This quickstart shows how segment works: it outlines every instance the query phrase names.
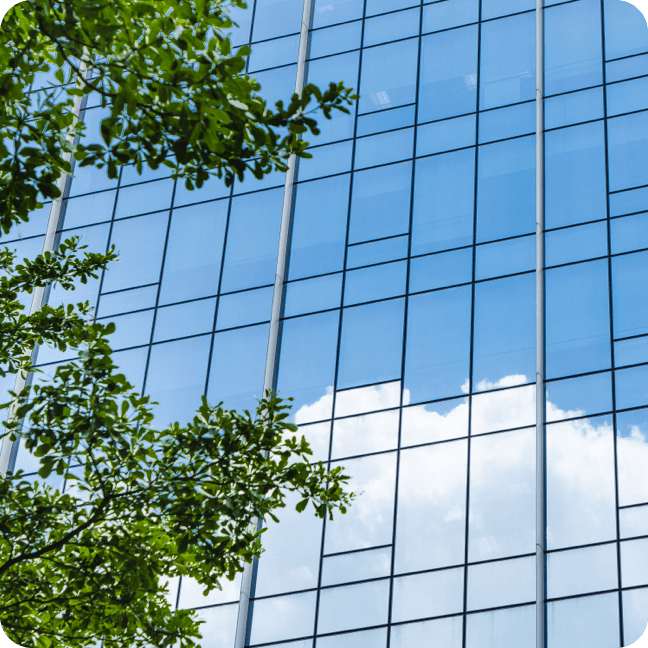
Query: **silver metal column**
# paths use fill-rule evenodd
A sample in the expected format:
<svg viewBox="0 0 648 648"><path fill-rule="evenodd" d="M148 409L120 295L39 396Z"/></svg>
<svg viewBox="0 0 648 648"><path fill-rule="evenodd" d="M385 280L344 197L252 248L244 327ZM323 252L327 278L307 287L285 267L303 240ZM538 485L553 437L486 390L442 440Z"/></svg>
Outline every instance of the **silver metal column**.
<svg viewBox="0 0 648 648"><path fill-rule="evenodd" d="M285 185L274 288L267 357L264 380L264 390L273 390L275 386L281 325L281 317L285 290L286 272L288 265L289 243L292 220L295 176L297 167L297 158L293 154L289 159ZM234 648L244 648L249 634L250 614L249 610L256 567L256 560L253 564L247 565L243 574ZM295 93L301 94L305 85L310 26L312 13L312 0L304 0L295 86Z"/></svg>
<svg viewBox="0 0 648 648"><path fill-rule="evenodd" d="M61 193L60 197L53 201L50 212L42 253L51 252L55 249L56 234L62 214L63 200L64 193L70 176L63 174L57 182L57 186ZM5 438L0 449L0 475L5 476L8 469L14 443ZM44 302L45 288L39 287L34 290L30 311L30 316L40 310ZM86 102L87 95L73 97L72 111L75 125L78 120L82 109ZM26 385L27 375L20 373L15 380L14 391L18 395ZM70 145L74 145L75 137L71 131L66 138ZM72 155L69 151L63 154L64 161L72 162ZM86 75L85 63L81 62L80 68L83 75ZM8 419L12 418L14 409L12 406ZM77 86L82 85L79 80Z"/></svg>
<svg viewBox="0 0 648 648"><path fill-rule="evenodd" d="M544 218L545 214L544 193L544 23L543 0L536 0L536 648L546 648L547 642L546 619L546 469L545 373L545 279Z"/></svg>

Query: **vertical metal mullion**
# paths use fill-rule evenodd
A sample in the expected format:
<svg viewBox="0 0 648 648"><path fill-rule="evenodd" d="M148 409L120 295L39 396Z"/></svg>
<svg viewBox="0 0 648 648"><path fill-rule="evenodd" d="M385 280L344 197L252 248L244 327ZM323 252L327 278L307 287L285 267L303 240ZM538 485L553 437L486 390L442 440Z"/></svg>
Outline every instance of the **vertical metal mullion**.
<svg viewBox="0 0 648 648"><path fill-rule="evenodd" d="M292 222L294 195L294 186L297 163L297 157L293 154L289 158L285 184L280 230L269 335L264 380L264 395L267 390L273 390L276 384L280 332L289 250L289 245ZM250 599L253 595L253 587L256 579L257 563L255 559L252 564L247 565L243 573L236 632L234 644L234 648L244 648L249 639L251 617L250 612ZM305 85L309 35L312 18L312 0L304 0L301 25L295 87L295 94L301 94ZM254 21L251 26L251 34L254 27Z"/></svg>
<svg viewBox="0 0 648 648"><path fill-rule="evenodd" d="M603 86L603 115L606 180L607 239L608 247L607 257L608 273L608 303L610 322L610 346L612 401L614 469L616 540L618 600L619 610L619 629L620 645L625 646L623 615L622 581L621 566L620 533L619 494L618 486L619 482L617 452L617 416L615 375L614 332L614 321L612 281L611 236L610 206L609 165L607 99L606 56L604 16L605 9L603 0L600 4L601 15L602 74Z"/></svg>
<svg viewBox="0 0 648 648"><path fill-rule="evenodd" d="M60 191L60 196L53 200L48 221L42 253L53 252L57 243L57 234L63 213L63 201L71 177L63 172L57 182L57 187ZM10 468L13 456L15 455L14 448L18 442L11 442L7 437L2 440L2 446L0 450L0 475L4 476ZM34 314L40 310L46 301L47 287L36 287L34 291L30 308L30 315ZM73 97L72 115L74 125L78 122L82 110L87 102L87 95ZM16 378L13 391L18 394L24 389L27 383L28 377L24 372L19 372ZM83 60L82 60L79 67L82 76L85 80L89 73ZM69 131L65 138L72 147L75 143L76 137ZM66 152L61 156L65 162L73 163L72 152ZM12 419L16 401L13 402L8 419ZM82 87L83 81L77 79L76 87ZM36 345L32 351L32 360L37 349Z"/></svg>
<svg viewBox="0 0 648 648"><path fill-rule="evenodd" d="M482 4L480 0L479 5L477 41L477 66L476 89L475 118L475 152L474 175L473 224L471 283L470 336L469 363L469 380L468 399L469 411L466 447L466 481L464 543L464 558L462 626L462 648L466 647L467 625L467 600L468 578L470 498L470 479L472 435L472 388L473 382L474 348L476 276L475 272L476 266L477 203L478 197L479 130L480 120L481 56L482 12Z"/></svg>
<svg viewBox="0 0 648 648"><path fill-rule="evenodd" d="M536 91L535 95L536 107L536 648L547 648L546 599L546 468L545 373L545 259L544 232L545 225L544 130L544 0L536 0Z"/></svg>

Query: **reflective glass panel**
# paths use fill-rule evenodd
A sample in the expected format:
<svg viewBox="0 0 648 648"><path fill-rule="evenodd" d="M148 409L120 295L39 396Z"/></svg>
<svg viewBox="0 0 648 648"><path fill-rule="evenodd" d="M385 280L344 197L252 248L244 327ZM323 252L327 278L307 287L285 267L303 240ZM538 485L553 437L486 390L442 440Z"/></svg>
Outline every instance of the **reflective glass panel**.
<svg viewBox="0 0 648 648"><path fill-rule="evenodd" d="M344 309L340 345L340 351L337 388L348 388L378 382L393 380L400 377L402 360L402 344L404 309L404 300L398 299Z"/></svg>
<svg viewBox="0 0 648 648"><path fill-rule="evenodd" d="M545 263L546 267L585 260L606 255L608 247L607 240L607 222L599 222L545 233Z"/></svg>
<svg viewBox="0 0 648 648"><path fill-rule="evenodd" d="M617 450L618 472L619 504L623 506L648 502L648 477L645 468L648 457L648 411L644 409L622 413L617 414ZM642 376L638 381L645 383Z"/></svg>
<svg viewBox="0 0 648 648"><path fill-rule="evenodd" d="M203 336L155 345L151 349L146 381L146 394L159 403L154 410L157 425L166 425L174 421L185 422L192 419L195 411L200 405L200 398L204 392L210 341L210 336Z"/></svg>
<svg viewBox="0 0 648 648"><path fill-rule="evenodd" d="M217 330L258 323L270 320L272 307L273 293L273 287L264 288L221 296L218 306L218 315L216 323Z"/></svg>
<svg viewBox="0 0 648 648"><path fill-rule="evenodd" d="M468 582L467 605L468 610L475 610L527 602L535 600L535 557L529 557L484 563L468 567Z"/></svg>
<svg viewBox="0 0 648 648"><path fill-rule="evenodd" d="M619 218L615 218L610 221L611 245L611 250L612 254L620 253L648 248L648 213L643 213Z"/></svg>
<svg viewBox="0 0 648 648"><path fill-rule="evenodd" d="M608 372L575 378L548 382L546 386L546 420L552 421L601 413L612 410L612 401L611 376Z"/></svg>
<svg viewBox="0 0 648 648"><path fill-rule="evenodd" d="M619 616L618 595L615 593L596 596L583 597L548 603L547 607L548 627L548 648L562 648L566 646L573 648L607 648L620 645L618 614Z"/></svg>
<svg viewBox="0 0 648 648"><path fill-rule="evenodd" d="M250 644L285 640L313 634L315 615L316 592L306 592L304 593L257 600L252 603L252 613L250 635Z"/></svg>
<svg viewBox="0 0 648 648"><path fill-rule="evenodd" d="M401 437L401 446L417 445L467 436L468 432L468 402L467 398L463 398L407 407L402 410ZM408 395L407 391L404 395L404 400L408 401Z"/></svg>
<svg viewBox="0 0 648 648"><path fill-rule="evenodd" d="M401 236L364 244L351 246L347 250L347 268L353 268L395 260L407 257L408 243L408 238L405 236Z"/></svg>
<svg viewBox="0 0 648 648"><path fill-rule="evenodd" d="M322 565L322 586L332 585L389 576L391 567L391 548L383 548L328 557L324 558Z"/></svg>
<svg viewBox="0 0 648 648"><path fill-rule="evenodd" d="M475 145L476 128L475 123L475 115L468 115L419 126L417 130L416 155L422 156Z"/></svg>
<svg viewBox="0 0 648 648"><path fill-rule="evenodd" d="M289 273L290 280L341 270L344 262L344 252L349 202L349 176L341 176L298 185L295 197L295 208L293 220Z"/></svg>
<svg viewBox="0 0 648 648"><path fill-rule="evenodd" d="M535 90L535 17L533 13L527 13L482 24L481 39L480 97L480 109L484 109L516 103L533 99Z"/></svg>
<svg viewBox="0 0 648 648"><path fill-rule="evenodd" d="M402 163L358 172L354 176L353 193L351 207L349 243L357 243L407 233L409 226L409 213L411 189L411 163Z"/></svg>
<svg viewBox="0 0 648 648"><path fill-rule="evenodd" d="M480 147L478 167L477 230L477 242L484 242L512 236L532 233L535 228L535 137L524 137Z"/></svg>
<svg viewBox="0 0 648 648"><path fill-rule="evenodd" d="M325 633L383 624L387 621L389 597L389 579L367 583L322 590L320 596L317 628L319 633Z"/></svg>
<svg viewBox="0 0 648 648"><path fill-rule="evenodd" d="M419 123L469 113L476 111L477 73L477 27L471 26L425 36L421 42L421 65L419 93Z"/></svg>
<svg viewBox="0 0 648 648"><path fill-rule="evenodd" d="M602 121L548 132L545 136L546 158L546 227L552 228L605 218L607 209L606 198L604 130Z"/></svg>
<svg viewBox="0 0 648 648"><path fill-rule="evenodd" d="M547 129L603 118L604 112L602 88L594 88L545 99L545 125Z"/></svg>
<svg viewBox="0 0 648 648"><path fill-rule="evenodd" d="M423 33L448 29L468 24L477 22L479 18L479 2L476 0L448 0L440 2L434 2L433 4L425 6L423 10Z"/></svg>
<svg viewBox="0 0 648 648"><path fill-rule="evenodd" d="M475 279L479 280L534 270L535 266L535 237L527 236L479 246L476 249Z"/></svg>
<svg viewBox="0 0 648 648"><path fill-rule="evenodd" d="M614 479L614 460L613 431L610 420L607 416L552 424L547 426L547 540L550 549L607 541L615 538L616 530Z"/></svg>
<svg viewBox="0 0 648 648"><path fill-rule="evenodd" d="M467 286L409 297L406 350L405 355L405 389L409 391L410 402L418 402L460 395L467 387L469 376L471 291ZM430 335L430 331L434 331L434 335Z"/></svg>
<svg viewBox="0 0 648 648"><path fill-rule="evenodd" d="M344 472L352 477L354 492L361 493L345 515L338 516L326 524L324 553L336 553L391 544L392 540L395 490L396 457L394 452L343 461Z"/></svg>
<svg viewBox="0 0 648 648"><path fill-rule="evenodd" d="M623 591L623 597L622 601L623 609L624 642L627 647L639 640L646 630L648 621L648 588Z"/></svg>
<svg viewBox="0 0 648 648"><path fill-rule="evenodd" d="M610 190L613 191L631 188L648 184L648 112L644 112L608 119L608 157Z"/></svg>
<svg viewBox="0 0 648 648"><path fill-rule="evenodd" d="M472 244L473 237L475 155L474 149L470 149L423 159L416 161L412 234L412 254L421 254L460 247Z"/></svg>
<svg viewBox="0 0 648 648"><path fill-rule="evenodd" d="M607 261L601 260L553 269L546 271L546 378L569 375L610 368L610 335L608 273Z"/></svg>
<svg viewBox="0 0 648 648"><path fill-rule="evenodd" d="M203 609L198 612L197 618L206 622L200 626L202 636L206 638L201 643L202 648L229 648L233 645L237 627L239 604L235 604Z"/></svg>
<svg viewBox="0 0 648 648"><path fill-rule="evenodd" d="M473 389L482 390L511 386L533 380L535 372L535 279L533 273L476 284L475 293L474 355L473 366Z"/></svg>
<svg viewBox="0 0 648 648"><path fill-rule="evenodd" d="M294 397L294 402L291 414L297 424L331 418L332 411L335 362L338 336L339 318L338 312L332 312L284 321L281 342L281 355L279 360L277 390L284 395Z"/></svg>
<svg viewBox="0 0 648 648"><path fill-rule="evenodd" d="M284 316L287 317L339 307L341 303L342 273L289 283L286 287L285 293Z"/></svg>
<svg viewBox="0 0 648 648"><path fill-rule="evenodd" d="M466 621L466 648L499 648L503 646L514 646L518 648L535 648L535 606L525 606L477 614L468 615Z"/></svg>
<svg viewBox="0 0 648 648"><path fill-rule="evenodd" d="M399 414L398 410L391 410L386 412L382 412L356 417L341 419L334 422L333 433L333 441L331 455L332 460L343 457L372 453L396 448L398 440Z"/></svg>
<svg viewBox="0 0 648 648"><path fill-rule="evenodd" d="M451 617L430 621L396 625L391 628L390 644L391 648L409 648L413 646L424 646L432 637L435 648L462 648L463 623L461 617Z"/></svg>
<svg viewBox="0 0 648 648"><path fill-rule="evenodd" d="M547 557L547 598L554 598L605 590L614 589L618 586L617 563L617 551L616 544L609 544L600 546L588 547L567 551L549 553Z"/></svg>
<svg viewBox="0 0 648 648"><path fill-rule="evenodd" d="M406 283L407 265L405 261L384 264L347 272L344 293L344 305L347 306L359 303L398 296L405 293Z"/></svg>
<svg viewBox="0 0 648 648"><path fill-rule="evenodd" d="M160 297L160 303L165 304L217 294L218 289L225 231L229 201L217 201L180 209L174 209L166 249Z"/></svg>
<svg viewBox="0 0 648 648"><path fill-rule="evenodd" d="M410 275L409 292L411 293L440 288L465 283L469 283L472 279L473 250L468 248L426 256L413 258L410 262Z"/></svg>
<svg viewBox="0 0 648 648"><path fill-rule="evenodd" d="M217 333L214 338L207 395L210 401L215 404L224 401L225 408L252 409L256 407L256 399L262 397L264 373L268 341L269 325L254 326Z"/></svg>
<svg viewBox="0 0 648 648"><path fill-rule="evenodd" d="M455 565L463 562L464 553L467 458L467 444L464 440L402 451L399 476L399 496L396 535L395 572L400 573Z"/></svg>
<svg viewBox="0 0 648 648"><path fill-rule="evenodd" d="M279 230L283 199L283 188L233 198L231 209L222 279L221 290L225 292L260 286L274 284Z"/></svg>
<svg viewBox="0 0 648 648"><path fill-rule="evenodd" d="M469 561L484 560L534 552L535 543L535 436L533 428L511 432L477 437L472 440L470 475L470 496Z"/></svg>
<svg viewBox="0 0 648 648"><path fill-rule="evenodd" d="M464 572L463 568L458 568L407 576L394 579L392 606L392 621L397 622L456 613L462 611L463 601Z"/></svg>
<svg viewBox="0 0 648 648"><path fill-rule="evenodd" d="M174 184L174 180L168 179L121 188L118 195L117 204L115 211L115 218L119 218L168 209L171 205L171 200Z"/></svg>
<svg viewBox="0 0 648 648"><path fill-rule="evenodd" d="M648 333L648 251L612 258L612 285L614 320L614 334L615 338L635 336Z"/></svg>

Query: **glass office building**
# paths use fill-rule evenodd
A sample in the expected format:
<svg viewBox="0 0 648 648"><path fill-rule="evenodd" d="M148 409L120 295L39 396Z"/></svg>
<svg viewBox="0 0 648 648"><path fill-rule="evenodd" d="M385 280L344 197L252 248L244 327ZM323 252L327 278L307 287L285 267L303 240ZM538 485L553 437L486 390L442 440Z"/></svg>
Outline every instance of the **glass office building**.
<svg viewBox="0 0 648 648"><path fill-rule="evenodd" d="M235 44L253 43L249 69L270 100L289 97L301 69L314 84L343 80L362 95L352 114L324 123L311 160L300 162L293 182L280 173L227 188L215 181L192 193L162 174L123 168L118 182L93 169L80 169L70 184L60 235L80 234L93 250L116 245L122 260L96 282L80 287L75 297L96 303L98 317L116 321L115 355L131 380L160 403L157 422L189 418L202 393L233 408L251 407L266 383L294 399L293 416L320 460L346 466L360 495L348 514L329 523L287 509L264 536L266 552L246 577L207 597L190 581L173 584L173 599L181 608L201 608L206 648L510 648L616 648L634 643L648 623L648 26L637 8L621 0L547 1L539 12L533 0L316 0L304 10L303 0L250 0L250 10L239 13ZM40 251L47 207L11 243L24 256ZM103 111L90 102L83 117L95 133ZM62 355L41 348L38 363L54 367ZM17 451L16 465L29 470L31 459ZM65 295L54 288L49 301L57 304Z"/></svg>

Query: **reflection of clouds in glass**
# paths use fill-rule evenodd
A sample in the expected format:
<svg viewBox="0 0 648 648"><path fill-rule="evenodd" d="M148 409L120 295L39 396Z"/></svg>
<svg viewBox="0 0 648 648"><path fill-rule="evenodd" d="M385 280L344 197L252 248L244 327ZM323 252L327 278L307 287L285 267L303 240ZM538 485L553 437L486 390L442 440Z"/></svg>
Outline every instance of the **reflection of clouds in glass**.
<svg viewBox="0 0 648 648"><path fill-rule="evenodd" d="M518 433L475 437L471 484L474 497L471 502L471 553L476 552L483 559L532 550L535 503L535 447L532 427L535 422L535 385L529 385L526 376L514 374L497 381L480 383L479 388L490 391L473 396L472 427L473 434L523 427ZM586 413L580 405L572 406L568 400L562 408L547 400L547 419L563 421L547 425L548 542L551 549L609 540L614 537L614 439L610 419L603 417L573 419ZM444 466L419 465L402 453L400 509L413 511L418 525L433 525L424 535L437 538L445 516L438 508L441 488L447 488L443 506L459 508L464 507L465 474L456 468L451 475ZM622 505L648 502L648 432L646 411L621 414L617 443L620 501ZM352 489L365 491L343 523L351 537L344 539L344 533L335 531L335 543L346 548L375 546L372 530L387 528L393 506L392 467L384 480L376 474L353 480ZM458 399L402 408L401 446L415 445L467 436L468 398ZM345 435L344 445L363 442L364 452L393 447L393 414L362 417L335 422L338 430ZM393 407L400 383L396 382L340 392L348 398L344 411L357 413ZM330 412L334 389L330 388L325 396L297 412L315 411L323 401ZM440 545L435 551L437 556L449 559ZM421 488L403 486L409 480L414 484L418 478ZM399 543L408 544L412 541L399 533ZM403 403L409 403L409 390L404 390ZM416 569L403 563L397 571ZM391 542L385 530L383 542ZM375 512L381 522L371 519ZM329 434L322 427L322 437ZM407 552L423 555L429 552Z"/></svg>
<svg viewBox="0 0 648 648"><path fill-rule="evenodd" d="M337 515L332 522L326 522L325 554L389 544L392 542L392 535L395 489L396 453L388 453L344 461L345 472L351 476L351 487L355 493L361 493L344 516Z"/></svg>
<svg viewBox="0 0 648 648"><path fill-rule="evenodd" d="M619 502L620 506L648 502L648 433L640 428L640 424L635 421L625 429L620 424L617 439L617 452L619 468ZM645 417L645 411L633 414ZM621 424L621 415L618 420Z"/></svg>
<svg viewBox="0 0 648 648"><path fill-rule="evenodd" d="M360 455L387 450L396 449L398 442L398 436L399 414L398 410L387 410L389 411L335 420L333 432L332 459L348 456Z"/></svg>
<svg viewBox="0 0 648 648"><path fill-rule="evenodd" d="M301 406L297 411L294 416L295 423L298 425L311 422L323 420L330 418L332 410L333 396L333 386L326 386L326 393L313 403L309 405L307 404Z"/></svg>
<svg viewBox="0 0 648 648"><path fill-rule="evenodd" d="M613 431L608 418L600 417L553 424L547 426L547 540L550 549L597 542L614 539L616 531L615 511Z"/></svg>
<svg viewBox="0 0 648 648"><path fill-rule="evenodd" d="M496 389L504 390L473 395L471 434L479 434L501 430L530 426L535 424L535 385L527 385L513 389L505 389L528 383L526 376L522 375L509 375L494 383L483 380L477 385L480 391Z"/></svg>
<svg viewBox="0 0 648 648"><path fill-rule="evenodd" d="M393 382L347 390L338 391L336 395L335 416L339 417L398 407L400 403L400 396L401 384L399 380ZM409 404L409 391L405 390L405 404Z"/></svg>
<svg viewBox="0 0 648 648"><path fill-rule="evenodd" d="M402 451L399 476L399 500L396 537L395 571L399 573L443 567L463 562L464 550L467 453L467 441L456 441Z"/></svg>

